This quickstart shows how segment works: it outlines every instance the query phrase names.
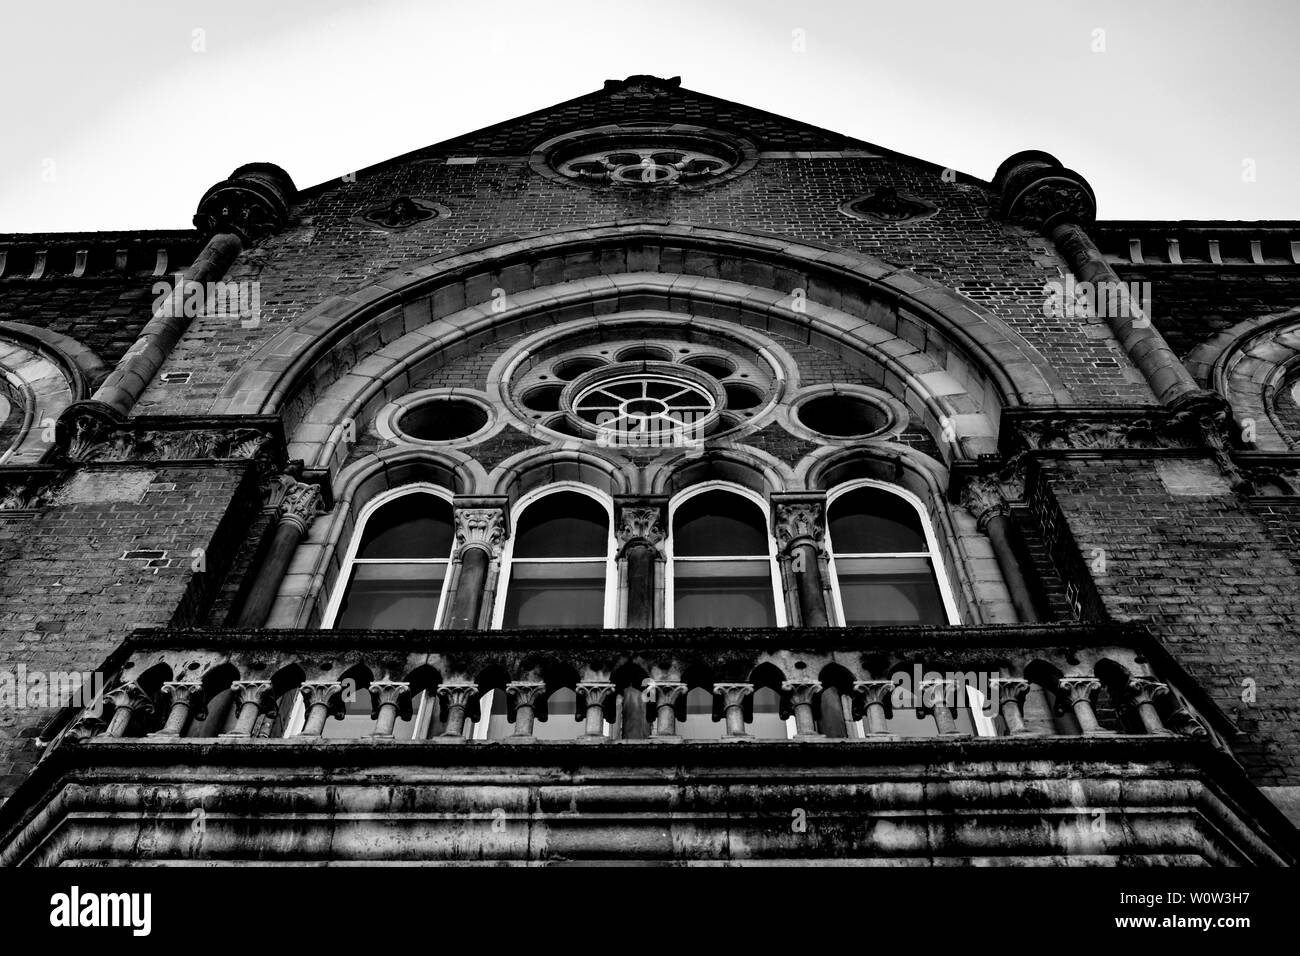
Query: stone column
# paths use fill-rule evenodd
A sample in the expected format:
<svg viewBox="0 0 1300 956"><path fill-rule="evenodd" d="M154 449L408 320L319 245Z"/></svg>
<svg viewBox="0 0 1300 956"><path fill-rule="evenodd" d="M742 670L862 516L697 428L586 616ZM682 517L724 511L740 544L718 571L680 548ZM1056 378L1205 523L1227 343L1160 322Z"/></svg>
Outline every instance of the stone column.
<svg viewBox="0 0 1300 956"><path fill-rule="evenodd" d="M448 713L442 738L448 740L464 740L465 728L469 707L479 695L479 689L476 684L468 682L448 682L440 685L437 690L437 695L447 701Z"/></svg>
<svg viewBox="0 0 1300 956"><path fill-rule="evenodd" d="M578 719L585 719L585 730L580 740L586 742L602 742L607 739L604 732L605 708L615 689L613 683L603 682L579 682L575 687L578 705Z"/></svg>
<svg viewBox="0 0 1300 956"><path fill-rule="evenodd" d="M714 694L721 697L725 730L723 740L745 740L750 738L746 730L743 707L744 699L752 694L754 689L752 683L732 682L730 683L718 683L714 685Z"/></svg>
<svg viewBox="0 0 1300 956"><path fill-rule="evenodd" d="M668 682L652 682L647 688L647 692L653 695L653 700L656 710L656 718L654 739L658 741L679 741L683 739L677 734L676 709L679 700L686 694L687 688L684 683Z"/></svg>
<svg viewBox="0 0 1300 956"><path fill-rule="evenodd" d="M306 709L306 716L303 728L297 737L321 737L329 716L341 714L343 709L342 696L342 684L337 681L304 681L300 689Z"/></svg>
<svg viewBox="0 0 1300 956"><path fill-rule="evenodd" d="M171 681L163 684L162 689L171 701L168 715L162 728L150 735L156 737L179 737L184 734L190 722L192 712L195 719L206 719L205 701L202 685L197 682Z"/></svg>
<svg viewBox="0 0 1300 956"><path fill-rule="evenodd" d="M546 685L542 682L517 681L508 683L506 688L508 707L514 706L514 731L509 739L516 742L527 742L533 740L536 707L538 699L546 695Z"/></svg>
<svg viewBox="0 0 1300 956"><path fill-rule="evenodd" d="M75 402L59 418L64 441L124 421L190 325L195 313L185 307L189 283L197 283L206 296L207 283L221 280L243 249L279 231L286 223L297 190L288 174L271 163L252 163L236 169L228 179L211 187L203 196L193 221L207 242L191 264L176 276L175 288L160 303L134 343L88 401Z"/></svg>
<svg viewBox="0 0 1300 956"><path fill-rule="evenodd" d="M222 737L237 738L250 738L256 719L263 710L275 706L275 701L271 696L272 686L270 681L256 680L254 681L237 681L231 684L232 696L232 706L237 708L235 724L229 733L220 734Z"/></svg>
<svg viewBox="0 0 1300 956"><path fill-rule="evenodd" d="M1030 689L1030 683L1025 679L999 677L990 680L991 691L997 695L998 706L1009 736L1037 735L1038 732L1028 727L1023 716L1023 702Z"/></svg>
<svg viewBox="0 0 1300 956"><path fill-rule="evenodd" d="M787 681L782 684L782 690L788 697L796 725L796 740L826 739L826 735L818 732L814 716L814 703L819 695L832 694L838 698L838 692L833 687L825 692L818 681Z"/></svg>
<svg viewBox="0 0 1300 956"><path fill-rule="evenodd" d="M1011 541L1012 530L1009 514L1009 507L999 482L990 477L971 477L962 485L961 494L962 504L976 518L978 530L989 538L1004 582L1020 621L1027 623L1037 623L1041 619Z"/></svg>
<svg viewBox="0 0 1300 956"><path fill-rule="evenodd" d="M287 475L279 477L272 490L272 495L280 500L276 507L275 528L270 546L258 569L251 588L245 600L235 625L241 628L258 628L266 622L284 577L298 545L317 515L323 512L323 495L319 485L301 482Z"/></svg>
<svg viewBox="0 0 1300 956"><path fill-rule="evenodd" d="M376 680L369 683L372 717L376 723L375 730L371 736L377 739L393 739L396 722L399 716L410 720L412 713L410 686L407 682L387 680Z"/></svg>
<svg viewBox="0 0 1300 956"><path fill-rule="evenodd" d="M1166 696L1171 693L1167 685L1153 679L1135 678L1130 680L1126 690L1128 703L1135 708L1147 734L1154 735L1171 735L1174 733L1166 728L1158 713L1155 702L1158 698Z"/></svg>
<svg viewBox="0 0 1300 956"><path fill-rule="evenodd" d="M940 679L923 682L921 686L921 703L934 715L940 736L952 736L963 735L956 722L952 707L949 702L950 697L955 691L955 681Z"/></svg>
<svg viewBox="0 0 1300 956"><path fill-rule="evenodd" d="M1083 735L1091 736L1112 734L1114 732L1100 727L1095 715L1094 701L1102 686L1098 679L1086 677L1063 677L1058 681L1060 689L1070 703Z"/></svg>
<svg viewBox="0 0 1300 956"><path fill-rule="evenodd" d="M821 563L825 538L824 493L780 493L772 495L774 536L782 562L788 564L795 582L802 625L809 627L826 627L828 620Z"/></svg>
<svg viewBox="0 0 1300 956"><path fill-rule="evenodd" d="M123 684L106 694L104 699L114 704L114 711L102 736L112 738L126 736L133 717L137 714L150 714L154 708L149 695L136 683L132 681Z"/></svg>
<svg viewBox="0 0 1300 956"><path fill-rule="evenodd" d="M506 534L505 498L459 498L455 500L455 543L453 563L458 569L447 627L454 629L476 630L480 628L489 571L493 563L499 559Z"/></svg>
<svg viewBox="0 0 1300 956"><path fill-rule="evenodd" d="M626 598L625 626L630 629L651 629L662 620L658 609L657 570L664 558L663 547L666 536L667 519L666 515L667 497L621 497L615 499L615 533L619 546L618 559L622 567ZM629 686L622 691L622 719L618 734L623 739L645 739L651 735L642 692L639 688Z"/></svg>
<svg viewBox="0 0 1300 956"><path fill-rule="evenodd" d="M870 680L854 682L855 719L863 719L866 737L892 737L886 722L889 710L892 706L892 697L895 685L892 681L882 680Z"/></svg>

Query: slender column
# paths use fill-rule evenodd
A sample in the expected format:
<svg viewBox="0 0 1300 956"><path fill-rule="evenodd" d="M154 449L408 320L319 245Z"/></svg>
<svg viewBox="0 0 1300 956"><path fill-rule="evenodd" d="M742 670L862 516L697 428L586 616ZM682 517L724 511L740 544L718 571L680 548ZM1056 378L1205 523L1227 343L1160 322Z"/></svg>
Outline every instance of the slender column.
<svg viewBox="0 0 1300 956"><path fill-rule="evenodd" d="M410 686L407 682L387 680L375 680L368 685L371 702L372 716L376 723L375 731L371 736L377 739L392 739L398 716L410 719L412 710L411 701Z"/></svg>
<svg viewBox="0 0 1300 956"><path fill-rule="evenodd" d="M576 687L576 691L580 713L585 715L585 729L581 739L590 742L599 742L607 739L604 730L606 704L615 689L613 683L603 682L579 682Z"/></svg>
<svg viewBox="0 0 1300 956"><path fill-rule="evenodd" d="M1094 701L1102 686L1098 679L1085 677L1064 677L1059 680L1060 688L1070 703L1083 735L1106 735L1114 732L1100 727L1095 715Z"/></svg>
<svg viewBox="0 0 1300 956"><path fill-rule="evenodd" d="M666 498L658 497L616 498L615 530L619 546L618 557L625 562L627 597L626 626L631 629L654 628L656 621L655 573L657 564L663 557L662 549L665 538L666 518Z"/></svg>
<svg viewBox="0 0 1300 956"><path fill-rule="evenodd" d="M1019 619L1026 623L1040 622L1040 616L1012 545L1010 536L1011 530L1008 505L998 481L985 477L971 477L961 488L962 503L976 519L978 530L989 538L1003 579Z"/></svg>
<svg viewBox="0 0 1300 956"><path fill-rule="evenodd" d="M955 681L942 679L923 682L921 686L923 706L934 715L940 736L954 736L964 734L957 726L952 707L949 702L956 686Z"/></svg>
<svg viewBox="0 0 1300 956"><path fill-rule="evenodd" d="M232 706L237 707L237 716L235 724L229 733L222 734L221 737L238 738L247 738L251 736L253 728L259 714L269 706L275 706L271 694L272 686L270 681L257 680L255 681L237 681L231 684L232 696Z"/></svg>
<svg viewBox="0 0 1300 956"><path fill-rule="evenodd" d="M992 692L997 695L998 706L1009 736L1036 735L1039 733L1028 727L1023 716L1023 702L1030 689L1030 684L1027 680L1016 678L1004 678L998 677L990 680Z"/></svg>
<svg viewBox="0 0 1300 956"><path fill-rule="evenodd" d="M519 742L529 741L533 739L536 706L539 699L546 695L546 685L542 682L529 682L518 681L507 684L506 690L509 707L514 707L514 730L510 739Z"/></svg>
<svg viewBox="0 0 1300 956"><path fill-rule="evenodd" d="M306 708L306 716L303 728L298 737L320 737L325 727L326 721L331 714L342 714L342 684L337 681L309 681L302 684L300 689Z"/></svg>
<svg viewBox="0 0 1300 956"><path fill-rule="evenodd" d="M678 702L686 693L687 689L685 683L667 682L652 682L646 692L652 694L656 710L656 719L654 739L658 741L678 741L682 739L677 733L676 708Z"/></svg>
<svg viewBox="0 0 1300 956"><path fill-rule="evenodd" d="M825 739L826 734L818 733L814 715L814 704L823 692L822 685L816 681L787 681L782 683L782 691L788 698L796 726L795 740Z"/></svg>
<svg viewBox="0 0 1300 956"><path fill-rule="evenodd" d="M724 720L724 740L736 740L751 739L745 728L743 705L745 698L753 693L753 685L749 683L734 682L714 684L714 694L721 696Z"/></svg>
<svg viewBox="0 0 1300 956"><path fill-rule="evenodd" d="M276 525L271 544L260 566L236 624L238 628L257 628L265 624L286 572L298 545L316 516L323 511L323 498L320 486L301 482L283 475L274 490L281 497L276 510Z"/></svg>
<svg viewBox="0 0 1300 956"><path fill-rule="evenodd" d="M825 737L839 739L848 738L848 729L845 713L846 706L845 697L837 687L822 684L823 689L819 699L819 712L818 728Z"/></svg>
<svg viewBox="0 0 1300 956"><path fill-rule="evenodd" d="M854 682L855 719L864 719L866 737L893 737L887 726L887 718L895 685L892 681L882 680L870 680Z"/></svg>
<svg viewBox="0 0 1300 956"><path fill-rule="evenodd" d="M453 629L479 629L489 570L492 562L499 558L506 535L505 498L457 498L455 510L456 541L453 559L460 566L447 625Z"/></svg>
<svg viewBox="0 0 1300 956"><path fill-rule="evenodd" d="M1128 702L1136 708L1139 717L1147 734L1154 735L1172 735L1173 732L1165 727L1156 708L1156 699L1171 694L1167 684L1150 679L1136 678L1130 680L1127 689Z"/></svg>
<svg viewBox="0 0 1300 956"><path fill-rule="evenodd" d="M105 738L125 737L135 713L146 714L153 712L153 704L149 696L139 685L133 681L121 685L105 695L105 699L114 704L115 709L103 734Z"/></svg>
<svg viewBox="0 0 1300 956"><path fill-rule="evenodd" d="M788 560L796 585L798 601L803 625L810 627L825 627L828 623L821 562L825 536L824 496L804 493L772 495L774 530L774 537L783 558Z"/></svg>
<svg viewBox="0 0 1300 956"><path fill-rule="evenodd" d="M150 735L156 737L178 737L184 734L190 721L192 711L195 718L201 720L206 717L203 689L201 683L172 681L162 684L162 691L168 695L171 702L167 718L162 728Z"/></svg>
<svg viewBox="0 0 1300 956"><path fill-rule="evenodd" d="M448 713L442 738L464 740L465 726L469 707L479 694L479 689L476 684L468 682L448 682L440 685L437 690L439 697L447 701Z"/></svg>

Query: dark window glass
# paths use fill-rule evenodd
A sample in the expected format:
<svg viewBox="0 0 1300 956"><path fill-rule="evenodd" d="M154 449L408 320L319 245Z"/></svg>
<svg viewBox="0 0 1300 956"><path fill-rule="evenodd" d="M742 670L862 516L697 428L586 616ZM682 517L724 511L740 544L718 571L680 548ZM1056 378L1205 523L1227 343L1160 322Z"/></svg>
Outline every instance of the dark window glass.
<svg viewBox="0 0 1300 956"><path fill-rule="evenodd" d="M355 564L351 580L335 625L338 629L433 629L436 625L437 611L447 568L446 562L413 564L397 563Z"/></svg>
<svg viewBox="0 0 1300 956"><path fill-rule="evenodd" d="M605 564L603 559L597 562L529 563L519 562L513 563L502 627L602 627L604 620L605 581Z"/></svg>
<svg viewBox="0 0 1300 956"><path fill-rule="evenodd" d="M846 625L945 624L947 618L931 564L928 558L844 558L836 556L836 566Z"/></svg>
<svg viewBox="0 0 1300 956"><path fill-rule="evenodd" d="M767 559L753 559L696 561L674 561L674 625L680 627L768 627L776 625L771 573Z"/></svg>
<svg viewBox="0 0 1300 956"><path fill-rule="evenodd" d="M740 495L720 490L701 493L687 500L675 511L673 552L675 556L758 555L768 556L768 538L762 511L755 503Z"/></svg>
<svg viewBox="0 0 1300 956"><path fill-rule="evenodd" d="M879 488L864 487L837 497L829 510L829 531L836 554L891 553L916 553L928 550L920 517L914 507L900 496Z"/></svg>
<svg viewBox="0 0 1300 956"><path fill-rule="evenodd" d="M398 497L377 509L368 518L356 556L361 559L384 558L447 558L452 545L453 533L452 510L450 503L434 494L413 493Z"/></svg>
<svg viewBox="0 0 1300 956"><path fill-rule="evenodd" d="M586 495L574 492L559 492L543 497L526 508L517 524L513 558L598 557L603 561L608 545L608 515L601 503Z"/></svg>

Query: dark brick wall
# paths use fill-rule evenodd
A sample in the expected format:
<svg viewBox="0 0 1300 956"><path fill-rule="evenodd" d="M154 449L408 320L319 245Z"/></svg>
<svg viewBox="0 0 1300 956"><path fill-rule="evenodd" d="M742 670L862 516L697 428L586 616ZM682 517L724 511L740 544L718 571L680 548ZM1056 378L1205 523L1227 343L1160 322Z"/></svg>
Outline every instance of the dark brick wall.
<svg viewBox="0 0 1300 956"><path fill-rule="evenodd" d="M0 668L12 673L22 664L31 672L89 671L99 666L134 627L198 624L206 612L216 582L223 577L239 540L246 534L251 485L248 465L147 468L136 466L81 469L79 476L94 475L94 488L84 483L80 497L98 496L98 501L54 506L28 517L0 511ZM7 797L39 755L32 738L57 711L0 707L0 798ZM199 575L192 568L194 548L204 548L209 570ZM126 482L153 479L138 502ZM162 558L122 558L129 551L166 552Z"/></svg>
<svg viewBox="0 0 1300 956"><path fill-rule="evenodd" d="M1044 476L1085 561L1098 549L1105 553L1106 573L1089 573L1107 613L1117 620L1146 622L1227 714L1235 718L1244 735L1234 749L1258 785L1300 785L1300 708L1296 699L1300 678L1300 649L1294 624L1300 617L1300 571L1295 564L1297 515L1231 495L1199 496L1170 494L1151 460L1062 460L1044 465ZM1242 702L1243 688L1252 680L1258 698L1253 705Z"/></svg>

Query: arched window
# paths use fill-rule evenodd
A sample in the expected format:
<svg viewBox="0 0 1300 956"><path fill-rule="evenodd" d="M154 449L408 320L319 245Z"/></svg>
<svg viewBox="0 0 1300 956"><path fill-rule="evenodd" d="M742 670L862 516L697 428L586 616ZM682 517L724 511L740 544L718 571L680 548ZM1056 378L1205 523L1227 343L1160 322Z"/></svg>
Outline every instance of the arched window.
<svg viewBox="0 0 1300 956"><path fill-rule="evenodd" d="M832 563L835 598L842 623L851 625L938 624L957 623L955 607L938 563L934 539L919 503L905 491L873 482L860 482L833 492L828 498L828 549Z"/></svg>
<svg viewBox="0 0 1300 956"><path fill-rule="evenodd" d="M514 529L508 548L506 585L497 604L497 626L501 628L557 627L606 627L612 614L611 511L609 504L575 486L548 490L516 506Z"/></svg>
<svg viewBox="0 0 1300 956"><path fill-rule="evenodd" d="M673 506L671 519L668 624L675 627L767 627L784 625L784 609L778 598L772 545L764 505L737 489L716 486L689 493Z"/></svg>
<svg viewBox="0 0 1300 956"><path fill-rule="evenodd" d="M430 485L413 485L375 500L360 512L350 551L340 574L341 583L327 612L325 626L341 629L432 629L438 626L445 594L453 539L453 512L449 496Z"/></svg>

